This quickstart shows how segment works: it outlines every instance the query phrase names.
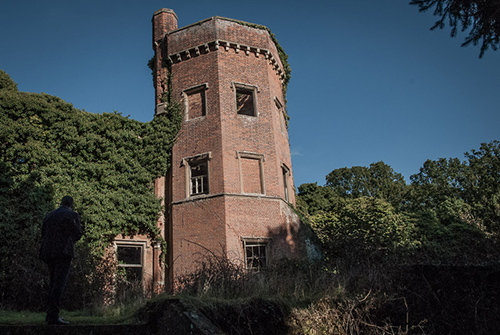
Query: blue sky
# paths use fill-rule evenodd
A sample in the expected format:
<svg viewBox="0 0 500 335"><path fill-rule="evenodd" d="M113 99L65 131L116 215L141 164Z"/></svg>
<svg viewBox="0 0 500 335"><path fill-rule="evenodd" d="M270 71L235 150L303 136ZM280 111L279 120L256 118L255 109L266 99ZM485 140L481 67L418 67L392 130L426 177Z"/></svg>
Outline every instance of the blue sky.
<svg viewBox="0 0 500 335"><path fill-rule="evenodd" d="M0 67L16 81L20 90L55 95L81 109L97 113L117 111L144 122L152 119L154 111L154 93L150 70L145 66L153 54L151 43L151 16L159 8L172 8L178 16L180 27L214 16L222 16L264 25L271 29L289 56L292 72L288 93L288 111L291 118L289 131L295 184L317 182L322 185L327 174L336 168L367 165L382 160L406 178L417 172L425 160L443 157L463 157L463 152L478 148L481 143L500 139L500 65L500 52L487 52L482 60L478 58L479 48L471 46L464 48L460 47L463 37L449 38L449 29L429 31L435 20L431 13L421 13L406 0L310 1L215 1L99 0L63 1L7 0L0 3Z"/></svg>

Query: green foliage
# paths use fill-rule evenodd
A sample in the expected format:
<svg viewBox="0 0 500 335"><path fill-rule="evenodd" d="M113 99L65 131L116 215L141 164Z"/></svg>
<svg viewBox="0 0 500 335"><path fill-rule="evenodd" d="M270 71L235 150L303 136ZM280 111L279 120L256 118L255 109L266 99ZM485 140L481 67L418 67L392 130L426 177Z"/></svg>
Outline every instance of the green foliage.
<svg viewBox="0 0 500 335"><path fill-rule="evenodd" d="M437 212L442 223L450 223L450 215L454 217L453 220L469 224L490 233L498 234L500 226L500 145L497 140L490 143L483 143L479 150L473 150L465 155L467 160L462 162L458 158L448 159L442 158L436 161L429 160L425 162L419 173L411 176L411 187L408 196L409 209L413 211L424 210L433 210ZM449 205L451 203L455 204L452 215Z"/></svg>
<svg viewBox="0 0 500 335"><path fill-rule="evenodd" d="M0 90L12 90L17 91L17 85L6 72L0 69Z"/></svg>
<svg viewBox="0 0 500 335"><path fill-rule="evenodd" d="M441 158L436 161L428 160L424 163L418 174L410 176L411 183L414 187L413 200L419 205L429 207L434 207L447 198L454 197L459 197L461 192L467 167L465 163L456 158L448 159Z"/></svg>
<svg viewBox="0 0 500 335"><path fill-rule="evenodd" d="M315 183L306 183L308 184L303 184L298 187L298 191L297 206L301 213L308 215L314 215L323 212L332 211L336 207L336 203L341 200L337 197L336 197L334 192L331 187L320 186Z"/></svg>
<svg viewBox="0 0 500 335"><path fill-rule="evenodd" d="M174 105L168 112L146 123L135 121L116 113L93 114L78 110L71 105L56 97L45 94L26 93L11 89L2 89L0 93L0 225L1 235L0 257L2 261L0 276L0 288L3 298L16 293L11 287L18 285L20 290L32 289L36 292L40 287L26 285L21 275L31 276L32 271L40 277L28 283L43 283L43 271L30 263L36 263L40 226L45 214L56 207L63 195L71 195L75 200L75 209L80 213L85 232L81 245L88 249L93 256L100 257L111 241L119 234L131 235L144 234L153 239L161 239L157 225L157 219L162 210L160 200L154 195L152 187L155 178L164 175L169 167L171 146L180 126L180 114Z"/></svg>
<svg viewBox="0 0 500 335"><path fill-rule="evenodd" d="M468 34L461 46L466 46L472 43L475 47L478 43L482 43L479 56L481 58L490 46L493 50L497 50L500 44L500 3L496 1L452 0L412 0L409 4L418 6L420 12L424 12L434 7L433 15L440 17L431 30L438 28L443 29L447 21L451 29L451 36L455 37L460 28L462 32L470 29Z"/></svg>
<svg viewBox="0 0 500 335"><path fill-rule="evenodd" d="M336 211L317 214L311 218L311 224L321 241L327 256L331 259L346 257L353 259L378 259L383 256L393 255L418 246L418 241L414 240L415 228L413 221L403 213L398 213L391 204L381 199L366 197L362 197L354 199L347 199Z"/></svg>
<svg viewBox="0 0 500 335"><path fill-rule="evenodd" d="M466 160L462 161L457 158L427 160L418 173L410 177L411 184L407 186L401 175L382 162L372 164L368 167L343 168L334 170L326 177L327 185L305 184L298 187L298 209L309 222L320 238L326 258L354 262L383 255L387 260L397 256L398 262L406 263L455 264L481 264L494 261L500 254L498 239L500 232L500 142L482 143L480 149L465 154Z"/></svg>
<svg viewBox="0 0 500 335"><path fill-rule="evenodd" d="M331 188L338 196L345 198L356 198L364 196L377 198L386 200L394 206L398 207L402 204L404 193L406 188L406 184L402 175L396 172L388 165L382 162L373 163L368 167L355 166L351 168L342 168L334 170L326 176L326 186Z"/></svg>
<svg viewBox="0 0 500 335"><path fill-rule="evenodd" d="M498 234L500 233L500 141L495 141L488 143L482 143L480 149L465 153L468 163L469 171L467 175L467 179L464 184L465 200L471 205L473 214L475 218L480 218L485 228L489 231Z"/></svg>
<svg viewBox="0 0 500 335"><path fill-rule="evenodd" d="M170 166L171 156L171 148L178 132L180 128L182 118L179 105L175 104L169 104L165 112L157 116L151 121L144 125L144 136L142 140L142 147L140 159L144 167L148 170L150 174L156 177L164 176Z"/></svg>

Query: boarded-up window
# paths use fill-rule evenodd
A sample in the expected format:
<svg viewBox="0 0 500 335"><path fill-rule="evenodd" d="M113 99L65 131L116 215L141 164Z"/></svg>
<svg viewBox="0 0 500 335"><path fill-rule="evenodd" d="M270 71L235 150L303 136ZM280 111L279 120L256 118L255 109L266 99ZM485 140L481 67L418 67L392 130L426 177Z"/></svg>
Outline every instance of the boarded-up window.
<svg viewBox="0 0 500 335"><path fill-rule="evenodd" d="M186 111L185 116L185 120L188 120L197 118L202 117L206 115L206 98L205 94L207 87L206 83L183 91L185 102L185 107Z"/></svg>
<svg viewBox="0 0 500 335"><path fill-rule="evenodd" d="M261 174L261 169L260 159L246 158L241 157L241 175L243 189L243 193L263 193L262 187Z"/></svg>
<svg viewBox="0 0 500 335"><path fill-rule="evenodd" d="M205 91L203 90L199 90L188 95L189 105L189 119L197 118L198 117L205 116L206 112L205 103Z"/></svg>

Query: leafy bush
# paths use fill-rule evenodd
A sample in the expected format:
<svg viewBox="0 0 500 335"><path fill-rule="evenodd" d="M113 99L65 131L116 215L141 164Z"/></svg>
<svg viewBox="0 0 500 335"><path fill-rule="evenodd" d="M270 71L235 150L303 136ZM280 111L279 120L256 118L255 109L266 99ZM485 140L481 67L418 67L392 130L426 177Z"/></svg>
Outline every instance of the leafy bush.
<svg viewBox="0 0 500 335"><path fill-rule="evenodd" d="M346 257L354 261L364 259L378 259L385 256L400 254L411 248L418 246L418 241L415 240L415 227L411 219L403 213L397 213L392 205L381 199L363 197L344 201L342 206L339 206L335 212L329 212L321 213L311 217L311 225L321 240L323 249L330 260Z"/></svg>

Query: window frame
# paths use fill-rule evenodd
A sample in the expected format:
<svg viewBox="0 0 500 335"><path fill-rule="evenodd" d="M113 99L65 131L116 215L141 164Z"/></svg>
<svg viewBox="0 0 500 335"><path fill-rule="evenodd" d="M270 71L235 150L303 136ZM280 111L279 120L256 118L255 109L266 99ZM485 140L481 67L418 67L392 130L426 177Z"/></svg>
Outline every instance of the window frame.
<svg viewBox="0 0 500 335"><path fill-rule="evenodd" d="M208 194L209 190L208 179L208 161L201 161L194 164L190 164L190 196L195 196L203 194ZM195 176L193 176L193 171L196 166L198 168L203 167L203 173Z"/></svg>
<svg viewBox="0 0 500 335"><path fill-rule="evenodd" d="M240 179L240 193L245 194L254 194L256 193L244 193L244 179L242 165L242 159L253 159L259 161L259 172L261 192L257 194L265 195L265 188L264 169L265 155L251 152L241 151L237 151L236 154L238 160L238 164Z"/></svg>
<svg viewBox="0 0 500 335"><path fill-rule="evenodd" d="M194 120L206 117L207 113L207 103L206 92L208 89L208 83L204 83L202 84L190 87L182 91L181 95L182 94L184 102L184 121ZM197 92L202 92L202 115L192 118L189 117L189 113L190 109L189 106L189 96L199 93Z"/></svg>
<svg viewBox="0 0 500 335"><path fill-rule="evenodd" d="M140 282L144 282L145 258L146 242L138 241L134 241L116 240L114 241L115 253L115 258L118 264L117 263L118 268L125 268L125 272L127 268L141 268L141 274L139 280ZM140 248L140 264L124 263L120 263L118 252L119 252L119 248L136 248Z"/></svg>
<svg viewBox="0 0 500 335"><path fill-rule="evenodd" d="M285 115L285 110L284 106L281 102L277 97L274 97L274 101L278 112L279 123L279 127L281 131L282 134L286 136L287 134Z"/></svg>
<svg viewBox="0 0 500 335"><path fill-rule="evenodd" d="M236 82L232 82L231 85L234 92L234 101L235 111L237 115L240 115L250 117L258 117L259 115L258 106L257 95L260 91L259 92L258 86L254 85ZM239 113L238 108L238 98L237 98L239 89L241 91L246 91L252 95L252 100L253 112L251 115L247 114Z"/></svg>
<svg viewBox="0 0 500 335"><path fill-rule="evenodd" d="M212 157L211 152L204 153L194 156L183 158L181 165L185 166L185 180L186 198L201 196L205 195L210 194L210 166L209 162ZM194 166L198 166L201 164L206 164L206 181L207 189L202 193L198 193L192 194L192 169Z"/></svg>
<svg viewBox="0 0 500 335"><path fill-rule="evenodd" d="M259 272L263 268L269 266L270 252L270 246L273 238L263 237L241 237L242 244L243 248L243 255L245 267L246 271L252 271ZM249 261L250 257L247 253L247 248L252 247L264 247L264 253L265 251L264 260L264 264L258 267L250 266ZM259 263L261 263L260 258L258 255L259 259Z"/></svg>
<svg viewBox="0 0 500 335"><path fill-rule="evenodd" d="M289 202L290 200L290 170L283 162L281 165L283 184L284 198L286 202Z"/></svg>

